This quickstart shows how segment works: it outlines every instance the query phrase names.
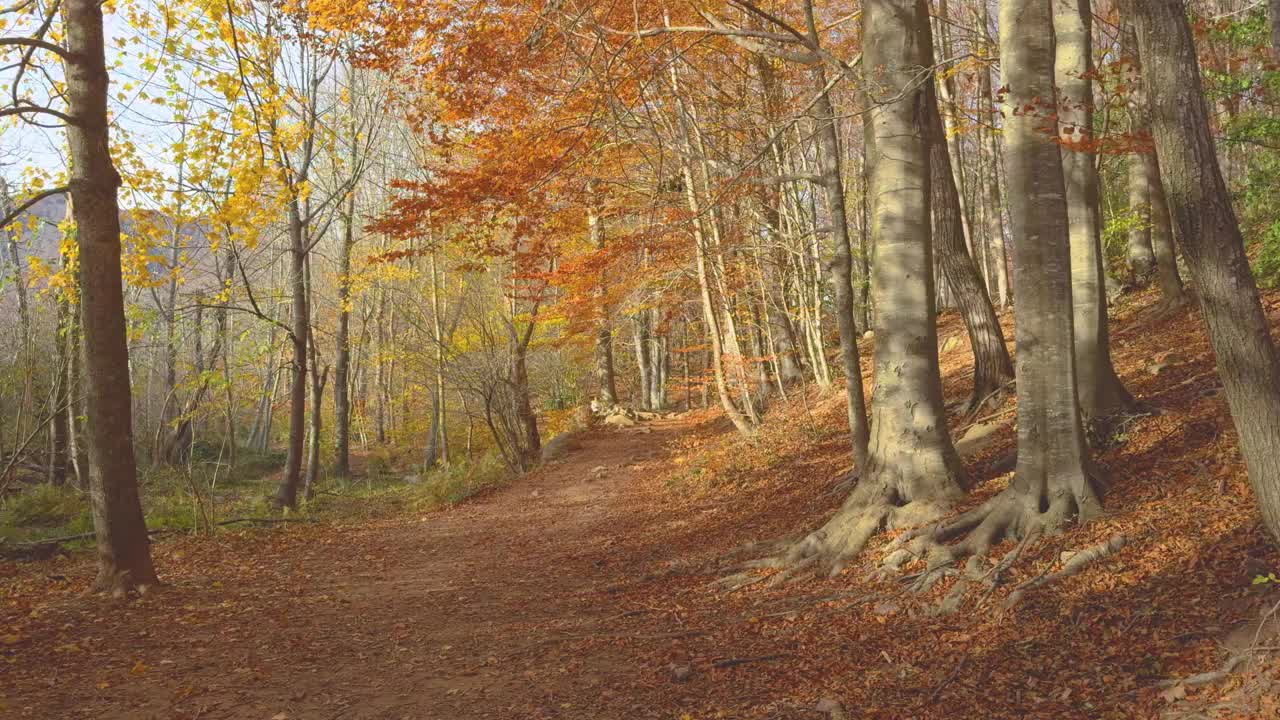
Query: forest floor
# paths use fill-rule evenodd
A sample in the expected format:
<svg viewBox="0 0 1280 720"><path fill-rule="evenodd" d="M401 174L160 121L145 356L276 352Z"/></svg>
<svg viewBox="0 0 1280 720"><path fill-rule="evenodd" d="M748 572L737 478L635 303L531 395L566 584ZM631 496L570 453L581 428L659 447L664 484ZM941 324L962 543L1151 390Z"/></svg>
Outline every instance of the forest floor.
<svg viewBox="0 0 1280 720"><path fill-rule="evenodd" d="M848 467L839 394L794 393L753 441L739 439L715 413L696 411L626 429L587 431L575 451L508 486L444 511L346 523L295 523L267 530L226 531L211 537L167 537L153 547L165 586L141 598L119 601L83 594L93 577L91 556L0 566L0 718L258 719L545 718L617 720L735 718L821 720L820 701L837 701L849 718L992 718L1277 717L1280 683L1272 660L1249 662L1222 682L1202 685L1177 681L1210 670L1267 634L1246 623L1280 601L1275 584L1253 584L1254 576L1280 571L1280 560L1260 526L1200 324L1192 309L1156 317L1150 295L1125 301L1113 329L1117 367L1133 391L1162 412L1128 419L1097 457L1110 486L1106 518L1027 546L1000 588L970 592L957 614L934 614L949 582L917 596L896 579L870 578L883 538L840 577L726 591L715 586L726 556L746 543L801 533L823 520L840 503L839 479ZM990 443L966 457L977 502L1004 487L1009 476L993 470L1013 445L1011 404L983 419L996 427ZM1120 533L1129 541L1122 550L1078 574L1037 588L1009 609L1003 603L1014 586L1061 566L1061 553L1085 548ZM948 398L963 399L967 348L962 326L950 316L941 327ZM1280 296L1266 298L1275 317ZM955 419L959 435L973 420Z"/></svg>

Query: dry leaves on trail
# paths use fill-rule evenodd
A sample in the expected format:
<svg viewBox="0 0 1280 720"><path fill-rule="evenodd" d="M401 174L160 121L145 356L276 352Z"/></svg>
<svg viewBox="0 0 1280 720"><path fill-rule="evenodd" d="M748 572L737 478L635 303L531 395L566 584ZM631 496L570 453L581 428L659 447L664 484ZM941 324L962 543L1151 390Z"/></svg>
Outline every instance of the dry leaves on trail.
<svg viewBox="0 0 1280 720"><path fill-rule="evenodd" d="M4 567L0 602L5 718L63 718L815 718L820 701L838 701L855 718L1134 718L1193 710L1209 717L1274 713L1274 667L1264 663L1212 685L1177 684L1179 679L1218 668L1225 659L1220 638L1275 597L1275 587L1251 583L1254 572L1280 569L1280 559L1260 529L1198 319L1189 310L1163 317L1153 328L1144 313L1153 298L1145 296L1120 312L1113 331L1117 367L1132 390L1162 413L1133 419L1098 459L1110 486L1105 519L1028 545L995 593L966 595L957 614L932 614L951 583L912 596L897 578L867 579L880 546L835 580L804 579L775 588L755 586L731 593L713 586L721 557L744 544L807 531L840 504L839 478L847 468L840 396L793 397L751 442L741 439L713 412L697 411L650 424L652 432L608 431L588 435L581 449L508 488L447 512L349 525L305 525L166 540L155 547L166 589L122 605L83 595L93 571L86 557ZM1064 555L1118 535L1128 538L1124 549L1070 577L1039 587L1007 611L1000 602L1017 583L1061 567ZM977 503L1004 485L990 468L1014 443L1011 425L969 462ZM943 354L948 397L964 397L967 345ZM1150 359L1173 346L1181 358L1155 375L1144 371ZM942 335L958 331L958 319L948 317Z"/></svg>

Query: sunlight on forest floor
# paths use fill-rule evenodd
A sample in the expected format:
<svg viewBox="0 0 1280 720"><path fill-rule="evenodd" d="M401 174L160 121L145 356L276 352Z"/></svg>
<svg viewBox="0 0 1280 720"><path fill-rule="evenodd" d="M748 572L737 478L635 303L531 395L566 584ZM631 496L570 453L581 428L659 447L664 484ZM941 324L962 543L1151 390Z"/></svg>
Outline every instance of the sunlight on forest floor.
<svg viewBox="0 0 1280 720"><path fill-rule="evenodd" d="M1110 486L1105 519L1029 545L993 594L972 593L954 615L933 614L950 581L917 596L896 580L869 577L885 539L840 577L726 592L711 585L726 554L744 543L803 533L840 503L837 483L847 467L840 394L795 393L751 441L740 438L715 412L695 411L639 429L592 431L580 449L499 491L435 514L389 490L383 511L343 517L343 505L327 509L311 523L157 539L156 557L166 588L120 605L81 595L94 573L89 555L1 565L5 718L119 718L814 718L818 701L835 698L855 718L1051 717L1244 716L1274 711L1275 667L1255 664L1215 685L1176 682L1223 665L1232 630L1278 600L1275 586L1251 581L1280 562L1260 526L1198 319L1192 310L1151 322L1149 292L1119 307L1112 340L1118 368L1131 389L1162 412L1132 420L1097 459ZM1000 604L1014 585L1058 566L1063 556L1118 533L1129 538L1125 549L1073 576L1037 589L1010 610ZM989 470L1013 446L1010 424L966 464L977 486L966 504L988 497L1006 482ZM967 346L963 341L942 356L948 398L964 397ZM939 340L964 333L956 316L943 317ZM1280 294L1263 299L1275 318Z"/></svg>

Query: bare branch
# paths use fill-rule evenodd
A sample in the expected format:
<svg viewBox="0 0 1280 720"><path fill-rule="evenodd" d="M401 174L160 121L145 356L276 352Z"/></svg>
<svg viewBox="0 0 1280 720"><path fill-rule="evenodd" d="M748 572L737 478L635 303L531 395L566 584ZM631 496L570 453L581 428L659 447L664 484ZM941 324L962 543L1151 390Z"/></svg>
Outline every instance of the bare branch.
<svg viewBox="0 0 1280 720"><path fill-rule="evenodd" d="M0 218L0 229L11 223L24 212L45 198L65 193L69 191L69 187L65 186L60 186L38 192L26 200L19 204L2 218Z"/></svg>
<svg viewBox="0 0 1280 720"><path fill-rule="evenodd" d="M5 37L0 39L0 47L7 46L17 46L35 49L42 49L57 55L64 60L70 60L70 55L66 49L61 46L54 43L37 38L25 37Z"/></svg>
<svg viewBox="0 0 1280 720"><path fill-rule="evenodd" d="M0 109L0 118L14 116L39 115L48 115L57 118L63 122L69 124L75 124L75 119L71 116L61 111L46 107L37 105L25 100L19 106Z"/></svg>

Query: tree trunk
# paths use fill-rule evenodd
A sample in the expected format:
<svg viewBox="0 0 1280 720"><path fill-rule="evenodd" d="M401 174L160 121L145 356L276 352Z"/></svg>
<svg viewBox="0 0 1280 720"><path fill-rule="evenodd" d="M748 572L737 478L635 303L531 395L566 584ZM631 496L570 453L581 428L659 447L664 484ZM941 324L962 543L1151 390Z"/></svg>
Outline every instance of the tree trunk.
<svg viewBox="0 0 1280 720"><path fill-rule="evenodd" d="M386 444L387 414L387 405L386 380L387 372L385 355L387 342L386 323L386 288L378 288L377 311L375 317L376 344L374 390L376 396L375 419L375 427L376 443L381 444Z"/></svg>
<svg viewBox="0 0 1280 720"><path fill-rule="evenodd" d="M699 294L710 347L708 360L713 371L717 392L726 415L741 434L749 435L753 428L752 420L737 407L730 391L724 365L724 352L721 322L712 292L712 280L709 276L708 242L702 225L702 209L694 182L693 170L688 156L692 155L693 149L685 110L680 95L676 65L672 61L668 69L672 94L676 98L677 126L679 139L684 152L681 162L681 178L683 182L685 197L691 215L695 253L695 266L699 287Z"/></svg>
<svg viewBox="0 0 1280 720"><path fill-rule="evenodd" d="M541 445L536 416L532 408L526 362L527 347L525 343L517 342L512 357L511 383L515 394L515 410L522 436L519 443L520 455L520 470L529 470L536 464L540 456Z"/></svg>
<svg viewBox="0 0 1280 720"><path fill-rule="evenodd" d="M78 233L81 324L83 334L90 492L99 560L96 587L118 594L158 583L152 562L146 526L139 498L134 450L128 353L121 267L121 246L117 190L121 182L109 152L107 100L109 80L105 60L102 4L96 0L64 0L63 8L68 56L65 66L65 92L69 113L76 121L67 126L73 211Z"/></svg>
<svg viewBox="0 0 1280 720"><path fill-rule="evenodd" d="M319 477L322 422L322 398L328 375L328 366L321 371L317 371L318 361L313 337L310 343L310 356L309 377L311 385L312 404L309 416L307 462L303 486L303 498L309 501L312 497Z"/></svg>
<svg viewBox="0 0 1280 720"><path fill-rule="evenodd" d="M1060 146L1052 142L1057 133L1055 113L1054 28L1050 0L1006 0L1001 4L1000 33L1002 78L1007 88L1004 131L1008 187L1019 189L1008 196L1013 237L1013 286L1018 317L1016 332L1018 457L1015 476L1009 488L976 510L962 516L951 525L949 534L973 529L966 541L949 552L984 553L1002 537L1052 531L1073 516L1085 520L1098 514L1102 508L1086 473L1086 444L1077 404L1067 197Z"/></svg>
<svg viewBox="0 0 1280 720"><path fill-rule="evenodd" d="M1187 302L1187 295L1178 269L1169 207L1160 176L1158 154L1153 150L1143 155L1143 160L1146 171L1150 202L1152 247L1155 260L1156 276L1156 283L1166 304L1170 306L1180 306Z"/></svg>
<svg viewBox="0 0 1280 720"><path fill-rule="evenodd" d="M23 273L23 264L19 254L18 241L22 233L4 231L8 263L12 266L12 280L18 300L19 323L21 348L25 349L29 348L33 340L31 333L31 322L26 280ZM0 214L6 215L13 210L13 202L8 193L8 185L0 178Z"/></svg>
<svg viewBox="0 0 1280 720"><path fill-rule="evenodd" d="M169 264L167 269L169 274L164 300L159 302L164 324L163 368L164 374L163 401L155 435L156 442L153 447L151 461L153 465L173 464L168 448L173 447L172 437L178 433L177 420L181 414L177 388L178 336L177 308L178 294L178 278L177 271L180 261L180 219L176 217L168 219L174 226L170 234ZM178 181L181 186L182 169L180 164Z"/></svg>
<svg viewBox="0 0 1280 720"><path fill-rule="evenodd" d="M62 292L55 294L57 320L54 341L56 357L52 381L50 416L50 451L48 480L52 485L61 486L66 484L68 473L69 410L71 394L69 387L70 375L69 338L71 328L69 301Z"/></svg>
<svg viewBox="0 0 1280 720"><path fill-rule="evenodd" d="M307 359L309 324L305 277L307 249L305 231L298 199L295 195L289 205L289 232L290 284L292 292L292 313L289 337L292 347L292 363L290 369L290 404L289 431L285 469L273 503L278 508L296 508L302 467L306 426L307 376Z"/></svg>
<svg viewBox="0 0 1280 720"><path fill-rule="evenodd" d="M351 419L350 392L350 371L351 359L350 336L351 294L351 256L354 244L354 193L350 193L342 213L342 234L338 249L337 292L338 297L335 358L334 365L334 462L333 473L335 478L344 479L350 477L350 425Z"/></svg>
<svg viewBox="0 0 1280 720"><path fill-rule="evenodd" d="M433 384L430 388L431 398L431 414L428 429L428 434L423 456L423 471L431 470L437 466L439 453L440 411L440 405L442 398Z"/></svg>
<svg viewBox="0 0 1280 720"><path fill-rule="evenodd" d="M978 271L966 248L963 225L960 221L962 210L946 143L943 137L944 127L937 108L937 100L930 85L923 111L926 116L923 122L929 145L932 233L933 242L938 249L937 260L950 284L957 304L965 323L974 358L974 387L966 408L972 412L1013 379L1013 368L999 321Z"/></svg>
<svg viewBox="0 0 1280 720"><path fill-rule="evenodd" d="M1054 9L1053 22L1056 39L1055 76L1059 93L1058 125L1064 152L1060 153L1063 171L1069 223L1070 268L1075 362L1080 410L1086 419L1102 418L1134 406L1134 400L1117 377L1111 361L1101 234L1100 184L1093 154L1082 150L1088 146L1093 126L1093 75L1090 0L1053 0Z"/></svg>
<svg viewBox="0 0 1280 720"><path fill-rule="evenodd" d="M1280 56L1280 0L1269 0L1268 7L1268 20L1269 24L1271 48L1274 55Z"/></svg>
<svg viewBox="0 0 1280 720"><path fill-rule="evenodd" d="M812 86L817 90L814 111L817 128L817 156L821 188L826 202L833 240L832 256L827 263L833 289L834 305L846 384L846 403L852 455L858 473L866 470L868 458L869 431L857 336L852 278L853 252L846 211L844 191L840 167L841 158L835 122L835 111L830 99L826 74L822 63L811 68ZM812 0L805 0L809 42L816 47L819 41ZM932 281L928 284L932 293Z"/></svg>
<svg viewBox="0 0 1280 720"><path fill-rule="evenodd" d="M1004 233L1003 206L1000 188L1000 164L1001 156L997 129L995 125L998 116L993 101L990 72L985 66L979 73L979 100L982 110L990 125L983 134L982 143L986 151L988 177L985 184L987 214L986 219L987 241L994 270L993 288L997 304L1002 308L1007 306L1010 297L1009 276ZM982 34L985 38L990 21L988 5L984 0L979 15L982 25Z"/></svg>
<svg viewBox="0 0 1280 720"><path fill-rule="evenodd" d="M666 405L666 387L668 368L667 340L665 336L653 336L651 341L653 346L650 352L651 369L650 378L650 391L647 406L652 411L662 411ZM766 373L765 381L766 389L768 381Z"/></svg>
<svg viewBox="0 0 1280 720"><path fill-rule="evenodd" d="M613 333L610 309L607 304L606 278L602 275L597 279L595 294L599 316L596 323L594 353L594 368L597 384L597 399L601 406L608 408L617 405L618 401L612 345ZM592 180L588 185L587 192L589 197L587 219L588 231L593 248L603 261L605 252L605 235L596 192L596 184Z"/></svg>
<svg viewBox="0 0 1280 720"><path fill-rule="evenodd" d="M87 412L84 399L87 394L84 379L84 355L82 345L81 311L78 304L69 318L68 341L68 359L69 365L68 388L70 396L66 413L68 417L70 457L73 464L78 486L85 491L90 490L90 466L88 452L88 440L84 422Z"/></svg>
<svg viewBox="0 0 1280 720"><path fill-rule="evenodd" d="M452 333L446 336L443 316L444 306L440 299L439 278L436 253L434 248L431 253L429 269L431 276L431 298L433 318L433 329L436 340L435 396L437 400L433 407L433 423L436 429L432 439L437 443L439 463L444 466L448 466L450 462L447 420L447 399L445 393L445 374L446 352Z"/></svg>
<svg viewBox="0 0 1280 720"><path fill-rule="evenodd" d="M641 309L633 318L633 347L637 365L639 384L637 405L642 409L649 409L648 405L652 390L652 366L650 356L649 330L648 329L649 319L648 310Z"/></svg>
<svg viewBox="0 0 1280 720"><path fill-rule="evenodd" d="M798 338L786 310L786 289L784 279L785 261L782 257L782 224L780 208L782 194L776 185L762 183L758 186L757 199L764 222L764 248L757 254L761 274L762 294L779 384L784 387L803 379L803 373L799 359ZM783 99L779 82L769 58L760 52L752 55L752 67L762 90L766 132L771 139L777 132L784 113ZM769 146L766 166L779 177L786 174L781 161L782 144L775 142Z"/></svg>
<svg viewBox="0 0 1280 720"><path fill-rule="evenodd" d="M925 0L868 0L863 7L863 62L869 73L870 124L876 152L868 189L873 200L870 231L875 247L872 287L876 309L875 385L871 408L871 440L866 464L858 467L860 478L840 510L826 525L792 547L785 558L789 563L810 561L835 575L880 529L913 526L937 518L962 496L963 470L948 433L938 366L929 203L930 199L930 115L927 104L936 102L926 83L917 81L922 70L932 66L929 16ZM806 4L810 41L817 36L810 3ZM820 123L831 110L815 105Z"/></svg>
<svg viewBox="0 0 1280 720"><path fill-rule="evenodd" d="M1140 154L1135 153L1129 157L1128 168L1128 179L1130 211L1135 217L1134 223L1128 234L1128 240L1126 258L1128 268L1135 284L1145 286L1149 283L1155 262L1151 241L1150 210L1150 202L1146 170Z"/></svg>
<svg viewBox="0 0 1280 720"><path fill-rule="evenodd" d="M236 409L230 363L232 355L232 320L226 308L220 308L217 313L217 337L220 338L222 372L225 397L225 440L228 450L227 462L231 468L237 464ZM225 280L231 282L234 277L234 250L228 239L225 264L226 269Z"/></svg>
<svg viewBox="0 0 1280 720"><path fill-rule="evenodd" d="M1179 306L1186 302L1187 298L1177 266L1169 207L1161 179L1158 154L1153 146L1134 156L1141 159L1144 177L1149 225L1147 236L1150 241L1157 285L1168 307ZM1131 106L1133 129L1134 134L1149 135L1151 129L1150 106L1145 93L1139 89ZM1131 25L1126 27L1124 38L1134 69L1141 75L1141 59Z"/></svg>
<svg viewBox="0 0 1280 720"><path fill-rule="evenodd" d="M1215 153L1193 38L1181 0L1127 0L1126 6L1137 27L1138 42L1144 62L1143 81L1152 109L1152 127L1171 214L1193 281L1239 439L1239 445L1264 522L1274 538L1280 542L1280 432L1280 362L1251 272L1240 230Z"/></svg>

